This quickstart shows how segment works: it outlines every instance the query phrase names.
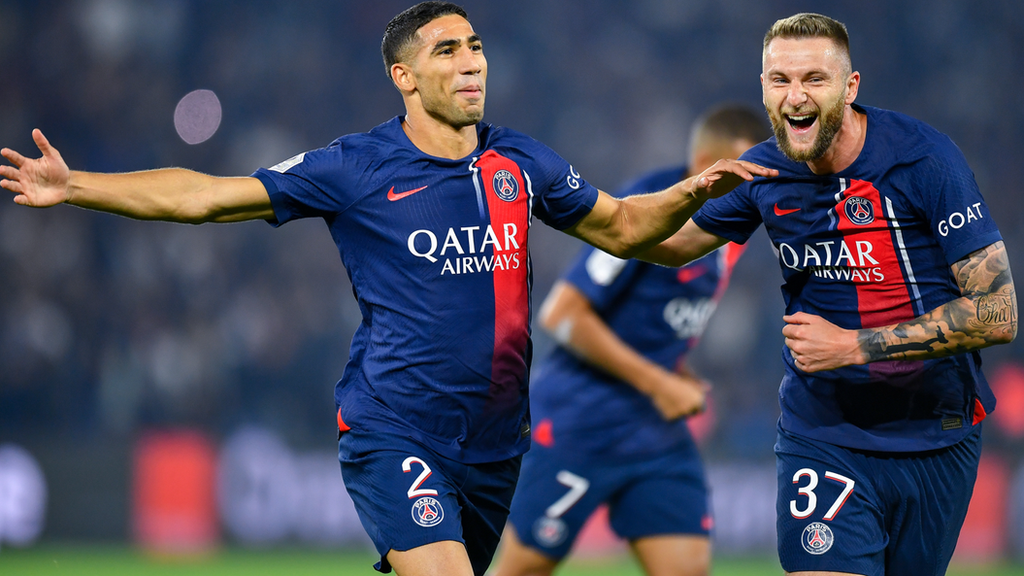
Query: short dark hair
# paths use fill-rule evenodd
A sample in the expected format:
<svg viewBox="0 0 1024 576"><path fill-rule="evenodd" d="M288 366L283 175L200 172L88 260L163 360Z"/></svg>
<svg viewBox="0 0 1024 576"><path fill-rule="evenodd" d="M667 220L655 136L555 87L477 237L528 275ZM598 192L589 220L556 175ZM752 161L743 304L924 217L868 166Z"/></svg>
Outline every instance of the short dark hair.
<svg viewBox="0 0 1024 576"><path fill-rule="evenodd" d="M711 109L699 117L694 125L691 136L691 150L698 146L700 141L725 141L746 140L754 144L762 142L770 138L772 133L768 126L763 113L745 105L739 104L722 104Z"/></svg>
<svg viewBox="0 0 1024 576"><path fill-rule="evenodd" d="M469 20L466 11L460 6L449 2L439 1L425 1L408 8L394 17L386 27L381 46L381 50L385 66L386 75L391 78L391 68L395 63L403 61L407 56L406 51L415 39L417 30L426 24L440 17L452 14L458 15Z"/></svg>
<svg viewBox="0 0 1024 576"><path fill-rule="evenodd" d="M769 29L764 38L762 49L766 51L771 41L777 38L791 38L795 39L808 38L826 38L830 39L845 52L848 59L850 54L848 30L844 24L832 18L817 13L801 13L776 21Z"/></svg>

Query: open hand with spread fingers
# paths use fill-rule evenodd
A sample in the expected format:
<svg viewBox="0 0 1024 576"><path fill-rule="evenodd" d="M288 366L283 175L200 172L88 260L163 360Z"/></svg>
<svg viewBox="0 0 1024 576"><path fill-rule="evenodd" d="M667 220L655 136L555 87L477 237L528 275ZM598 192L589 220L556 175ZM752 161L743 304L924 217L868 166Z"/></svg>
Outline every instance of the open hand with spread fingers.
<svg viewBox="0 0 1024 576"><path fill-rule="evenodd" d="M8 148L3 148L0 152L13 166L0 165L0 186L16 194L13 201L22 205L36 207L47 207L66 202L69 194L70 170L57 150L53 148L39 129L34 129L32 133L33 139L42 153L42 157L34 159L28 158L17 152Z"/></svg>
<svg viewBox="0 0 1024 576"><path fill-rule="evenodd" d="M699 174L689 179L687 191L695 198L703 200L720 197L745 182L753 181L755 177L774 177L778 175L778 170L741 160L721 159Z"/></svg>

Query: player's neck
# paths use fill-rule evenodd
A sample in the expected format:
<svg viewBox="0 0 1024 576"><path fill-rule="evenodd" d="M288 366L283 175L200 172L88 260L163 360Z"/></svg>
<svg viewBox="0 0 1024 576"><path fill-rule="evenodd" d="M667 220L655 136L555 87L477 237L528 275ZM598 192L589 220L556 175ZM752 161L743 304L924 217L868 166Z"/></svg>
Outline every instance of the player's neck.
<svg viewBox="0 0 1024 576"><path fill-rule="evenodd" d="M867 115L856 111L851 106L847 106L845 112L842 126L833 141L826 154L817 160L806 163L813 173L821 175L838 173L852 165L862 151L866 139L867 125Z"/></svg>
<svg viewBox="0 0 1024 576"><path fill-rule="evenodd" d="M432 156L451 159L458 159L466 157L478 147L478 137L476 124L459 128L454 127L431 116L424 111L420 110L416 112L408 111L402 123L402 128L414 146L423 152Z"/></svg>

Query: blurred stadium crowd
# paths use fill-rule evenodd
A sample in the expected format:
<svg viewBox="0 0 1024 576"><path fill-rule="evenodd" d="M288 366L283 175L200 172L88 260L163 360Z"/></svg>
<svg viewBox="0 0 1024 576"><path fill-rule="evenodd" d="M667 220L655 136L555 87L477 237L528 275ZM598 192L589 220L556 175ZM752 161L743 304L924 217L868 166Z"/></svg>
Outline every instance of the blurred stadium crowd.
<svg viewBox="0 0 1024 576"><path fill-rule="evenodd" d="M35 211L15 206L6 195L0 204L0 439L36 448L126 445L144 430L186 426L223 439L244 426L266 426L300 449L331 448L334 438L333 387L347 360L348 341L360 319L349 284L324 226L305 221L274 230L262 223L194 227L140 222L69 208ZM689 123L707 107L725 100L760 106L760 39L774 19L816 9L847 23L854 66L863 75L859 103L898 110L924 120L951 136L965 153L1004 236L1019 285L1024 283L1024 195L1020 191L1024 161L1024 77L1024 3L1001 0L927 0L842 2L719 0L591 0L496 2L465 1L490 63L486 121L524 131L553 147L595 185L611 190L639 172L685 159ZM30 129L40 127L74 169L114 172L179 165L218 175L245 175L350 132L367 130L401 112L401 100L385 76L378 48L384 24L409 1L1 0L0 5L0 145L31 151ZM765 235L757 234L695 358L695 367L714 384L712 416L704 446L707 459L771 462L781 364L781 303L777 265ZM982 355L1001 402L985 441L1012 469L1024 460L1024 337ZM222 123L210 140L190 146L176 133L173 118L177 101L196 88L214 91L222 104ZM532 230L536 304L580 245L539 225ZM553 344L537 331L535 364Z"/></svg>

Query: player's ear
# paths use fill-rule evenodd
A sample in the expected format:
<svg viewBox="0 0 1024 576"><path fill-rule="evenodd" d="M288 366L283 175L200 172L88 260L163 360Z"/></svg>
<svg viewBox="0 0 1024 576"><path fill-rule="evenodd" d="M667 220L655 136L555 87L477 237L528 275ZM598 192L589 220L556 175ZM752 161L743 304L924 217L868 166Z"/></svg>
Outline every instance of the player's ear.
<svg viewBox="0 0 1024 576"><path fill-rule="evenodd" d="M850 105L855 101L859 88L860 76L859 72L855 71L850 73L847 79L847 91L845 103L846 105Z"/></svg>
<svg viewBox="0 0 1024 576"><path fill-rule="evenodd" d="M407 64L401 62L397 62L391 66L390 74L393 82L400 91L405 92L412 92L416 87L416 80L415 75L411 67Z"/></svg>

